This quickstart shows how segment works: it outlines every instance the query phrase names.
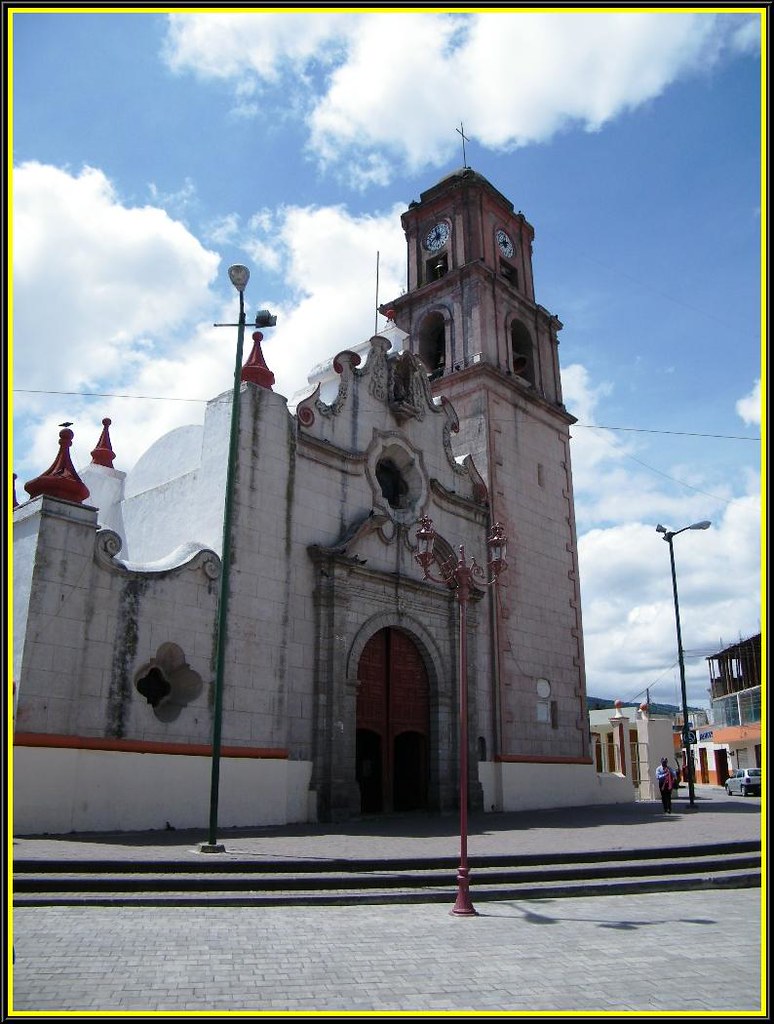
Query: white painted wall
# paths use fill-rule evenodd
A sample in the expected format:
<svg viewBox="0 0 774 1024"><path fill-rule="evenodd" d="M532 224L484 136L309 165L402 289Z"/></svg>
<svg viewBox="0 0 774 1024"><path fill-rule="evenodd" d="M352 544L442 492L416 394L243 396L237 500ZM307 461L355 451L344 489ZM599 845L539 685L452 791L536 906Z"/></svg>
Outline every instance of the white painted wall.
<svg viewBox="0 0 774 1024"><path fill-rule="evenodd" d="M14 514L13 535L13 671L14 681L18 680L21 671L35 561L35 551L37 546L40 521L39 509L43 499L38 498L20 507Z"/></svg>
<svg viewBox="0 0 774 1024"><path fill-rule="evenodd" d="M121 503L124 495L125 473L106 466L91 463L77 472L89 490L88 504L98 509L98 522L100 527L110 529L124 539L125 533Z"/></svg>
<svg viewBox="0 0 774 1024"><path fill-rule="evenodd" d="M42 663L61 676L73 650L65 654L61 648L77 646L73 641L80 627L72 621L82 618L82 602L69 585L61 586L70 571L80 580L88 578L89 560L85 557L84 536L92 542L97 513L95 508L84 504L38 496L14 510L13 613L14 679L17 684L16 701L23 689L26 700L28 683L25 665L30 656L30 647L42 640L43 644L58 645L58 661L44 655ZM61 697L54 684L46 694L53 705ZM41 598L41 579L51 584L45 597Z"/></svg>
<svg viewBox="0 0 774 1024"><path fill-rule="evenodd" d="M640 799L661 800L656 778L656 772L662 757L666 757L670 768L676 769L675 751L673 737L672 720L667 718L651 718L637 720L638 743L640 754L640 767L642 775L640 786Z"/></svg>
<svg viewBox="0 0 774 1024"><path fill-rule="evenodd" d="M196 542L217 552L221 552L225 485L231 416L232 391L211 399L207 406L204 426L188 426L177 428L162 437L148 449L126 477L125 496L121 509L124 527L122 557L137 563L155 561L166 556L182 542Z"/></svg>
<svg viewBox="0 0 774 1024"><path fill-rule="evenodd" d="M631 780L618 774L598 774L593 765L555 763L479 762L479 776L484 792L484 810L489 811L516 811L610 803L626 803L635 801L635 792Z"/></svg>
<svg viewBox="0 0 774 1024"><path fill-rule="evenodd" d="M165 829L167 821L176 828L208 828L211 762L209 757L64 748L16 747L14 754L14 835ZM219 828L262 826L313 821L315 803L309 790L312 762L279 759L221 758L218 821ZM484 806L487 811L514 811L635 801L631 781L618 775L598 775L592 766L584 765L481 762L478 775L484 790Z"/></svg>
<svg viewBox="0 0 774 1024"><path fill-rule="evenodd" d="M167 821L176 828L208 828L212 761L210 757L65 748L16 747L14 753L14 835L28 834L165 829ZM279 759L221 758L217 825L222 828L260 826L311 821L315 801L309 799L310 762Z"/></svg>

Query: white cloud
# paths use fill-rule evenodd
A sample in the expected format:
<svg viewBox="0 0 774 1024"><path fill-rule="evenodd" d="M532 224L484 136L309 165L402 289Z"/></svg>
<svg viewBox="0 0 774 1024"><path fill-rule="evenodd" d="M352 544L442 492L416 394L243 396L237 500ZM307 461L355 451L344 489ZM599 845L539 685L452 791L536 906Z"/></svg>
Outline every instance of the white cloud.
<svg viewBox="0 0 774 1024"><path fill-rule="evenodd" d="M203 78L233 79L237 84L238 94L242 100L252 94L247 78L248 70L259 81L276 83L284 70L292 69L295 76L303 75L310 63L328 64L339 56L340 49L361 20L358 15L318 13L271 13L258 10L239 14L170 14L168 35L164 49L164 55L170 67L177 71L193 71Z"/></svg>
<svg viewBox="0 0 774 1024"><path fill-rule="evenodd" d="M411 171L446 164L460 146L449 112L464 122L474 142L501 151L545 140L571 126L594 131L612 119L651 100L684 75L704 72L730 51L750 52L760 31L757 16L677 12L530 12L515 11L460 14L422 12L334 14L322 13L170 14L166 58L174 70L233 82L239 110L258 109L254 91L281 84L286 107L292 116L307 118L310 147L324 164L339 163L355 185L384 184L391 178L390 154Z"/></svg>
<svg viewBox="0 0 774 1024"><path fill-rule="evenodd" d="M451 44L463 21L458 17L418 14L397 14L386 18L377 16L364 19L352 38L347 61L332 74L327 93L319 100L310 119L311 146L325 162L337 160L343 152L369 154L375 150L401 154L410 170L445 163L450 151L456 148L454 125L447 123L447 112L460 94L459 69L453 74L454 53L458 52Z"/></svg>
<svg viewBox="0 0 774 1024"><path fill-rule="evenodd" d="M124 206L105 174L89 167L77 175L42 164L24 164L15 171L14 260L15 289L14 372L17 453L18 494L23 497L23 483L48 468L57 452L58 422L72 420L76 436L72 453L76 466L88 463L105 415L112 418L111 437L118 456L115 467L127 471L150 443L175 426L202 421L204 404L188 400L212 398L232 385L236 332L211 325L235 319L233 288L217 277L219 258L162 210ZM260 209L249 220L243 247L263 264L283 268L291 294L279 297L257 292L259 275L254 275L247 289L248 311L266 307L278 314L278 328L265 332L264 355L276 378L275 390L289 397L305 385L311 368L341 350L367 339L385 319L376 315L376 259L379 251L380 302L395 297L405 282L405 241L400 225L401 208L395 207L381 216L354 217L340 207ZM79 397L82 391L162 397L163 401ZM210 228L210 235L230 239L239 222L227 216ZM245 359L251 347L250 330L245 339ZM212 290L219 282L220 298Z"/></svg>
<svg viewBox="0 0 774 1024"><path fill-rule="evenodd" d="M206 239L209 243L217 245L227 245L236 244L239 236L240 224L239 214L231 213L219 216L205 225L203 231Z"/></svg>
<svg viewBox="0 0 774 1024"><path fill-rule="evenodd" d="M171 192L165 192L152 182L148 186L151 199L153 204L181 217L197 200L197 194L195 185L190 177L186 177L184 183L178 190Z"/></svg>
<svg viewBox="0 0 774 1024"><path fill-rule="evenodd" d="M124 362L131 355L139 336L161 334L201 307L217 271L218 255L205 249L194 236L162 210L154 207L130 208L122 204L104 173L88 167L76 175L39 163L25 163L14 172L14 291L15 295L14 350L17 385L34 388L55 380L63 388L87 385L106 378L120 379ZM46 357L41 359L41 338L54 335L45 345Z"/></svg>
<svg viewBox="0 0 774 1024"><path fill-rule="evenodd" d="M590 695L642 700L649 686L652 700L678 704L681 698L669 556L654 527L660 520L671 529L710 517L714 523L708 532L687 531L674 541L678 579L689 702L708 705L706 657L742 636L752 635L760 629L762 567L760 479L753 473L747 474L747 495L733 497L726 482L714 483L711 498L701 465L670 466L671 480L638 463L636 441L622 441L610 430L577 427L571 428L573 472L588 688ZM605 383L595 383L585 367L575 364L562 370L564 401L581 423L594 423L599 402L611 391ZM674 487L674 480L698 488Z"/></svg>
<svg viewBox="0 0 774 1024"><path fill-rule="evenodd" d="M344 349L365 340L384 324L384 318L376 315L376 286L377 252L379 256L379 302L387 301L397 295L405 281L405 240L400 224L401 207L397 206L381 216L354 217L341 207L308 208L288 207L283 209L273 234L281 247L287 282L294 292L292 303L280 311L277 328L268 335L263 346L264 357L277 378L275 389L290 397L305 385L308 372L318 363ZM259 236L249 244L253 246L264 244Z"/></svg>
<svg viewBox="0 0 774 1024"><path fill-rule="evenodd" d="M593 666L587 680L589 694L632 699L639 698L649 686L653 701L679 702L676 627L669 550L652 524L634 522L589 531L579 538L579 559L587 666ZM756 493L733 500L707 531L688 531L673 540L689 702L706 705L709 678L705 658L727 644L760 630L761 559L760 540L760 502Z"/></svg>
<svg viewBox="0 0 774 1024"><path fill-rule="evenodd" d="M746 425L755 425L760 426L761 422L761 398L760 379L758 379L749 395L745 396L736 403L736 412Z"/></svg>
<svg viewBox="0 0 774 1024"><path fill-rule="evenodd" d="M755 54L760 53L762 33L761 19L766 18L764 10L759 10L756 16L736 18L736 23L733 27L730 38L730 45L733 50L740 53L750 53Z"/></svg>
<svg viewBox="0 0 774 1024"><path fill-rule="evenodd" d="M99 412L87 412L94 406L75 395L31 395L24 392L133 391L140 385L151 394L161 394L164 361L173 332L212 305L210 286L216 277L219 258L164 211L150 206L131 208L122 203L109 179L98 169L86 168L77 174L39 163L25 163L14 171L13 271L14 285L13 361L16 414L21 418L17 430L31 449L28 462L18 467L22 482L47 468L56 452L57 421L74 420L79 441L82 423L99 424L103 415L111 415L114 403L102 402ZM156 416L135 406L128 419L135 421L142 436ZM93 448L99 431L85 441ZM127 402L120 410L126 423Z"/></svg>
<svg viewBox="0 0 774 1024"><path fill-rule="evenodd" d="M606 382L593 383L588 370L583 365L573 364L562 370L563 396L569 410L580 422L571 428L571 452L576 519L580 530L626 521L635 522L664 519L693 521L704 518L715 509L721 509L732 500L735 485L749 489L750 493L759 492L759 480L756 474L740 473L741 483L733 485L725 476L718 476L712 460L696 462L677 461L668 446L662 446L654 457L645 432L621 434L612 429L592 426L597 418L597 409L604 398L613 394L612 386Z"/></svg>

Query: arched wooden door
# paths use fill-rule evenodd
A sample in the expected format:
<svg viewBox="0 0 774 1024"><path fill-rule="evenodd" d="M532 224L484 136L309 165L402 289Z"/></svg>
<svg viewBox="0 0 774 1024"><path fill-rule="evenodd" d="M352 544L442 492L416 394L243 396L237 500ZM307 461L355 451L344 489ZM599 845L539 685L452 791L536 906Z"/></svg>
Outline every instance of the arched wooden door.
<svg viewBox="0 0 774 1024"><path fill-rule="evenodd" d="M361 655L358 671L356 773L361 793L361 810L366 813L420 809L427 806L429 750L429 688L427 672L419 650L407 634L397 629L385 628L371 636Z"/></svg>

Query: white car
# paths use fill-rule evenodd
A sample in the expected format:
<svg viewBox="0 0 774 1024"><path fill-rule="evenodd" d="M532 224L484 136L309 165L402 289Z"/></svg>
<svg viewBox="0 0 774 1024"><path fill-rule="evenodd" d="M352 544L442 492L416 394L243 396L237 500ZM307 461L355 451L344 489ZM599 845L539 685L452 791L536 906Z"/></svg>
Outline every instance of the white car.
<svg viewBox="0 0 774 1024"><path fill-rule="evenodd" d="M761 769L755 768L749 768L745 769L739 769L725 781L725 790L728 795L739 794L743 796L754 795L760 796L761 792L762 778L762 774Z"/></svg>

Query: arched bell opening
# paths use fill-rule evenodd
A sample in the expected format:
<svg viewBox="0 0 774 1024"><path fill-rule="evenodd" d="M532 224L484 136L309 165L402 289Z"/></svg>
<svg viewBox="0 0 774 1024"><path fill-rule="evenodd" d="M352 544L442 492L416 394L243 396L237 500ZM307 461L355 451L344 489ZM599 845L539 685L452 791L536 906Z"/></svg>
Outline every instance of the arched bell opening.
<svg viewBox="0 0 774 1024"><path fill-rule="evenodd" d="M513 373L527 380L530 384L535 385L535 376L532 338L527 328L520 321L514 321L511 325L510 331L511 345L511 368Z"/></svg>
<svg viewBox="0 0 774 1024"><path fill-rule="evenodd" d="M419 332L418 349L418 354L427 368L431 379L441 376L444 372L446 364L446 342L444 317L439 313L430 313L422 322Z"/></svg>

